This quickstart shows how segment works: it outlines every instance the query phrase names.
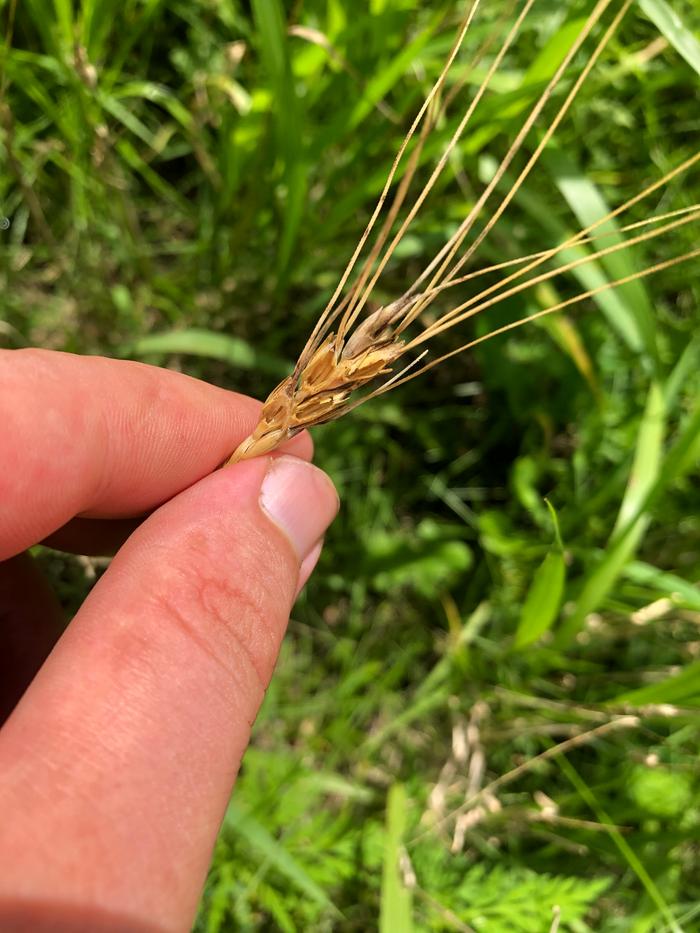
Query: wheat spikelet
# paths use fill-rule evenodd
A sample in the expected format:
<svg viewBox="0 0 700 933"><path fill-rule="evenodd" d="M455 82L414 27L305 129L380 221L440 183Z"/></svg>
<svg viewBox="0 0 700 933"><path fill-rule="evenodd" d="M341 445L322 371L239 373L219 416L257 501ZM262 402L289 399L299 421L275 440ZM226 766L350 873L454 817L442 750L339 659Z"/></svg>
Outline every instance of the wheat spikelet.
<svg viewBox="0 0 700 933"><path fill-rule="evenodd" d="M539 283L627 247L657 237L700 218L700 204L626 224L612 234L603 228L610 222L700 162L700 151L603 217L551 249L466 274L460 273L510 204L547 145L633 2L622 1L522 169L473 242L460 254L461 249L488 202L579 51L614 1L598 0L566 54L527 115L492 178L462 223L401 297L371 313L363 313L379 279L443 171L536 0L525 0L424 187L419 191L404 220L398 218L414 178L425 143L440 116L465 86L464 80L454 87L441 106L440 97L448 74L477 15L481 0L472 0L444 66L411 125L396 156L373 213L336 288L312 332L291 375L281 382L267 398L255 431L233 452L228 464L269 452L301 431L338 418L365 401L420 375L448 358L483 341L591 297L700 255L698 249L663 261L550 306L418 366L427 350L397 369L398 361L437 335L496 304ZM515 266L512 272L429 322L424 314L438 296L483 274ZM641 233L575 259L552 271L532 273L571 247L579 248L606 237L642 229ZM407 160L404 172L382 224L353 284L347 284L384 208L404 156ZM475 62L483 59L494 41L493 33L476 53ZM398 232L390 239L392 229L398 220ZM409 327L419 331L411 337Z"/></svg>
<svg viewBox="0 0 700 933"><path fill-rule="evenodd" d="M406 344L394 332L395 323L410 309L416 299L397 301L367 317L345 342L332 332L311 355L309 360L276 387L265 402L258 425L252 435L241 444L227 462L232 463L267 453L305 429L337 418L344 414L351 396L359 389L381 376L389 373L393 364L403 353Z"/></svg>

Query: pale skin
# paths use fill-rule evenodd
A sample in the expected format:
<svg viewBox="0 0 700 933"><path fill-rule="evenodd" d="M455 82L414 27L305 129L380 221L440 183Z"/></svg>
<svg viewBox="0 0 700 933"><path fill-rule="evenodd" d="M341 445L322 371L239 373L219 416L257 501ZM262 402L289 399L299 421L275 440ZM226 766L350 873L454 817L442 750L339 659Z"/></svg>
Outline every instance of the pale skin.
<svg viewBox="0 0 700 933"><path fill-rule="evenodd" d="M40 351L0 351L0 713L5 721L0 733L0 928L4 931L72 931L162 933L190 930L215 840L255 717L273 670L293 601L314 567L325 530L337 512L337 498L328 478L309 463L313 449L306 433L286 445L278 458L263 457L215 470L256 425L260 404L181 375L140 364ZM25 550L40 541L79 553L118 553L60 639L60 605Z"/></svg>

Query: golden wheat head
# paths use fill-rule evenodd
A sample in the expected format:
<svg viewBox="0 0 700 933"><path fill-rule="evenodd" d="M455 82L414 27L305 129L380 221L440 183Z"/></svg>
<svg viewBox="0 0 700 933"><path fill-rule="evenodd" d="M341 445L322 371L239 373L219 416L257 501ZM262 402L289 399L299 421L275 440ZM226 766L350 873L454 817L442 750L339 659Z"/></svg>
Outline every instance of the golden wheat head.
<svg viewBox="0 0 700 933"><path fill-rule="evenodd" d="M632 4L632 0L598 0L557 69L530 110L494 174L463 221L406 292L396 300L367 315L365 309L384 270L440 176L535 1L525 0L427 181L402 220L399 214L410 190L426 141L437 122L465 86L463 78L440 103L444 83L482 0L473 0L438 78L423 103L399 149L374 210L333 295L321 315L293 371L269 394L254 432L235 450L228 464L267 453L305 429L334 420L364 401L427 371L449 357L497 335L612 288L699 256L699 249L660 262L557 303L497 329L417 367L427 351L423 350L395 374L396 361L446 330L508 298L567 271L700 219L698 203L616 228L615 218L700 162L699 151L621 205L553 248L466 274L462 271L514 198L567 113L575 97ZM525 165L471 243L462 250L471 231L543 112L576 56L610 7L617 9L555 113L544 121L546 126ZM427 322L424 313L439 295L485 273L498 271L498 281ZM403 173L381 226L351 287L347 284L383 210L404 157ZM584 254L549 271L531 273L573 247ZM492 34L476 53L474 65L487 55L495 38ZM611 244L589 252L589 243L611 236ZM619 235L629 231L637 231L629 240ZM380 387L362 392L375 380Z"/></svg>

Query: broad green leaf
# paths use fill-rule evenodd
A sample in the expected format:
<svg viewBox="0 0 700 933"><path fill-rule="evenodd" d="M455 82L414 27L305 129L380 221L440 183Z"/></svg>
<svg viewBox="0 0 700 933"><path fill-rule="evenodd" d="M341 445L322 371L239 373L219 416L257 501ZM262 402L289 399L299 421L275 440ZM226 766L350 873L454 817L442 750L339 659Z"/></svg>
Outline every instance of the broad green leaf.
<svg viewBox="0 0 700 933"><path fill-rule="evenodd" d="M664 0L638 0L641 9L676 50L700 76L700 43L694 34L683 22L676 11Z"/></svg>
<svg viewBox="0 0 700 933"><path fill-rule="evenodd" d="M402 878L401 863L403 840L407 825L407 796L405 788L400 784L394 784L389 790L386 815L383 875L382 880L379 929L381 933L409 933L413 930L412 917L412 894Z"/></svg>

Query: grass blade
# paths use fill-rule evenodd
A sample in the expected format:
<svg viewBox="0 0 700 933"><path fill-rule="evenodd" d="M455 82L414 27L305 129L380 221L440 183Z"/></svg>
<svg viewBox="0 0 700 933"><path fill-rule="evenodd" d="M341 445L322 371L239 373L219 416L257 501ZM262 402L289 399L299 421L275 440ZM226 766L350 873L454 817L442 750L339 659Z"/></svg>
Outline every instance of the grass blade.
<svg viewBox="0 0 700 933"><path fill-rule="evenodd" d="M648 494L653 487L660 473L663 445L666 423L666 410L662 390L658 383L652 383L648 396L646 409L641 422L634 459L627 487L613 531L613 538L640 514Z"/></svg>
<svg viewBox="0 0 700 933"><path fill-rule="evenodd" d="M547 164L558 188L582 226L587 228L612 212L597 187L565 153L556 151L547 156ZM645 283L639 279L627 283L614 291L614 300L616 304L616 321L623 317L627 324L625 331L628 344L636 351L644 350L653 364L657 361L655 331L655 318ZM612 253L599 259L600 266L607 272L611 281L629 276L640 268L632 259L634 253L631 249ZM597 233L606 237L606 245L623 242L624 238L621 234L614 235L619 228L614 218L597 227Z"/></svg>
<svg viewBox="0 0 700 933"><path fill-rule="evenodd" d="M585 17L576 17L557 29L525 73L515 94L511 91L507 96L515 98L504 105L502 95L487 104L482 111L483 124L464 142L464 151L472 155L482 151L502 131L504 126L516 119L536 100L539 93L546 84L554 75L585 25Z"/></svg>
<svg viewBox="0 0 700 933"><path fill-rule="evenodd" d="M599 822L606 827L611 839L646 891L649 897L674 933L684 933L676 922L670 907L637 854L614 824L614 822L600 804L595 794L591 788L581 777L565 756L560 756L557 760L560 768L571 782L580 796L595 814Z"/></svg>
<svg viewBox="0 0 700 933"><path fill-rule="evenodd" d="M648 18L652 21L659 31L694 70L700 75L700 43L695 36L680 18L675 10L670 7L666 0L639 0L639 7Z"/></svg>
<svg viewBox="0 0 700 933"><path fill-rule="evenodd" d="M638 294L634 288L637 284L631 282L621 288L602 291L595 296L595 301L611 326L634 352L639 352L648 347L650 355L655 356L652 325L648 325L646 311L637 312L636 301ZM578 216L591 217L590 223L607 214L609 210L597 211L605 203L598 197L591 196L586 210L575 203L578 190L596 189L581 171L572 166L565 180L562 161L558 171L554 161L547 157L546 165L570 206ZM617 257L626 255L626 250L575 267L570 273L587 289L595 289L617 278L622 278L635 271L635 265L623 258L625 272L619 276L612 274L612 265ZM549 231L554 241L564 243L572 236L571 231L537 198L521 187L514 201L536 222ZM552 257L556 265L563 266L591 253L591 246L575 245L562 250ZM614 219L599 227L606 233L605 247L623 238L609 238L609 232L617 229ZM482 180L488 180L495 170L496 161L483 159ZM646 293L643 289L641 299L645 306L649 303ZM507 175L504 179L509 186L514 180ZM631 285L634 291L621 291Z"/></svg>
<svg viewBox="0 0 700 933"><path fill-rule="evenodd" d="M54 0L54 6L57 24L62 35L66 48L69 48L73 40L73 6L71 0Z"/></svg>
<svg viewBox="0 0 700 933"><path fill-rule="evenodd" d="M643 496L630 484L621 510L626 507L625 502L636 500L637 511L632 515L627 526L612 543L604 560L589 577L580 596L574 613L562 627L557 638L558 645L565 644L576 635L584 623L586 615L597 607L604 598L634 552L643 535L650 520L652 508L670 485L693 468L700 455L700 405L697 405L682 429L679 437L663 459L663 470L657 470L656 480L649 486L650 472L644 465L641 474L646 477L646 491ZM661 398L654 398L659 390L652 385L647 412L662 404ZM653 427L649 424L648 431L653 432ZM638 451L642 444L641 434Z"/></svg>
<svg viewBox="0 0 700 933"><path fill-rule="evenodd" d="M286 197L284 219L278 254L278 275L283 276L289 264L299 230L305 206L307 189L307 173L303 162L302 123L301 107L296 91L288 51L287 31L282 8L279 0L253 0L252 6L259 37L261 54L275 100L277 151L283 156L286 187Z"/></svg>
<svg viewBox="0 0 700 933"><path fill-rule="evenodd" d="M404 836L407 824L407 796L404 786L395 783L388 793L385 829L386 833L381 896L380 925L380 933L409 933L413 929L411 908L412 898L410 889L404 884L401 875L401 861Z"/></svg>
<svg viewBox="0 0 700 933"><path fill-rule="evenodd" d="M535 573L525 600L513 647L517 650L534 643L551 628L557 617L564 590L566 567L556 514L551 504L547 502L554 525L556 536L555 544L549 551Z"/></svg>
<svg viewBox="0 0 700 933"><path fill-rule="evenodd" d="M426 27L420 32L383 68L376 72L364 87L362 95L348 117L345 129L353 129L359 126L405 74L427 44L443 18L443 11L438 11L431 19Z"/></svg>
<svg viewBox="0 0 700 933"><path fill-rule="evenodd" d="M663 571L653 566L640 561L634 561L627 566L624 573L625 577L635 583L653 589L657 595L661 593L669 597L674 604L700 613L700 588L675 574Z"/></svg>

